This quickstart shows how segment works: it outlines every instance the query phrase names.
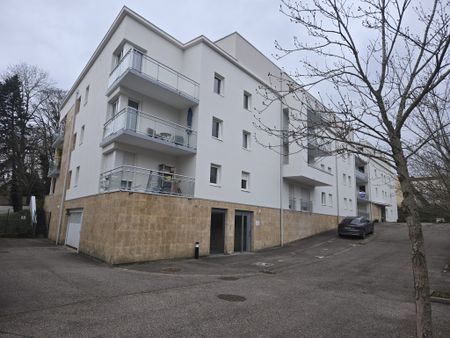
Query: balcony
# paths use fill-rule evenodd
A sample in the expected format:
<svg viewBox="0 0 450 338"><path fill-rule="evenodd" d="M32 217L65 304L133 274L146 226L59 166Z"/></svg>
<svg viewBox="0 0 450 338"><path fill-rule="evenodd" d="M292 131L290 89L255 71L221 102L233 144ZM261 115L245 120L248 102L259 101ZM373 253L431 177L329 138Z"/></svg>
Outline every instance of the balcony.
<svg viewBox="0 0 450 338"><path fill-rule="evenodd" d="M55 162L51 162L49 167L48 176L49 177L58 177L60 173L60 166Z"/></svg>
<svg viewBox="0 0 450 338"><path fill-rule="evenodd" d="M360 203L369 203L370 201L369 196L367 192L366 192L361 191L357 192L357 202Z"/></svg>
<svg viewBox="0 0 450 338"><path fill-rule="evenodd" d="M290 198L289 201L289 209L292 210L300 211L305 212L312 212L312 201L300 200L297 202L296 198Z"/></svg>
<svg viewBox="0 0 450 338"><path fill-rule="evenodd" d="M133 49L130 49L111 73L108 82L107 96L119 86L123 86L153 98L177 108L186 108L199 103L199 84L193 80L153 59Z"/></svg>
<svg viewBox="0 0 450 338"><path fill-rule="evenodd" d="M100 175L100 192L128 191L154 194L178 196L191 198L194 194L195 179L191 177L137 167L124 165L109 171L105 172Z"/></svg>
<svg viewBox="0 0 450 338"><path fill-rule="evenodd" d="M104 147L113 142L118 142L141 147L175 155L184 155L196 153L197 133L190 128L135 109L129 107L122 110L116 115L105 123L103 139L101 146Z"/></svg>
<svg viewBox="0 0 450 338"><path fill-rule="evenodd" d="M56 149L62 149L62 147L64 140L64 131L60 130L59 130L55 133L54 137L55 137L53 144L52 142L52 147Z"/></svg>
<svg viewBox="0 0 450 338"><path fill-rule="evenodd" d="M357 183L367 183L368 181L368 175L365 173L357 169L355 171L355 178Z"/></svg>

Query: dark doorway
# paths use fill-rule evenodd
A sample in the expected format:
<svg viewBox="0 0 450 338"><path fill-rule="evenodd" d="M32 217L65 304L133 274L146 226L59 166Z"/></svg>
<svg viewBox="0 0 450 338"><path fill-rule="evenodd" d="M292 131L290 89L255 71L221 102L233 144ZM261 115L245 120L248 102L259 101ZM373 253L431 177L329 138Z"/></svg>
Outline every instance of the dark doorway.
<svg viewBox="0 0 450 338"><path fill-rule="evenodd" d="M226 210L220 209L212 209L211 214L210 240L210 254L220 254L224 253L225 226Z"/></svg>
<svg viewBox="0 0 450 338"><path fill-rule="evenodd" d="M381 209L381 222L386 222L386 210L385 206L382 206Z"/></svg>
<svg viewBox="0 0 450 338"><path fill-rule="evenodd" d="M236 211L235 216L235 224L234 247L234 252L240 252L251 251L251 219L252 213L248 212Z"/></svg>

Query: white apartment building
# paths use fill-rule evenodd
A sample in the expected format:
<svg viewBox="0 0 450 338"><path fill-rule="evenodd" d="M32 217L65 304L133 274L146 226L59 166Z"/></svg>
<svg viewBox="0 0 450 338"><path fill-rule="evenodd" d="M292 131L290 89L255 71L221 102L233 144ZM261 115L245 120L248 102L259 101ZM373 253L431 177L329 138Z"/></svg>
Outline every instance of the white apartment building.
<svg viewBox="0 0 450 338"><path fill-rule="evenodd" d="M55 142L57 160L50 174L53 178L51 192L44 204L50 219L49 238L111 263L118 263L193 256L195 242L199 242L201 255L257 250L278 245L334 228L341 217L360 214L375 218L370 213L377 207L377 218L392 222L398 218L391 172L374 161L347 156L314 155L311 151L299 149L254 127L255 115L263 106L263 98L258 92L258 88L269 85L268 73L281 74L281 70L237 32L214 42L202 35L184 44L128 8L124 7L69 92L61 107L61 134ZM278 127L284 126L289 118L289 106L271 104L261 116L265 124ZM290 147L288 156L263 146L270 144L282 149ZM302 107L296 107L308 114L315 114ZM365 184L367 195L359 193ZM363 175L361 169L371 174Z"/></svg>

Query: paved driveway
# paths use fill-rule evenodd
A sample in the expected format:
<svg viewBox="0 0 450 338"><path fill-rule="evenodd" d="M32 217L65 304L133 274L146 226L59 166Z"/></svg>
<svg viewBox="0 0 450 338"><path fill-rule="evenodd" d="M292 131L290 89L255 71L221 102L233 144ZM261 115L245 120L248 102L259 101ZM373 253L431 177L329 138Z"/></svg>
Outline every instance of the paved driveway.
<svg viewBox="0 0 450 338"><path fill-rule="evenodd" d="M409 337L414 335L414 311L412 279L406 226L399 224L386 224L377 226L375 235L364 240L339 238L333 233L329 232L279 248L257 253L203 258L199 260L176 260L112 267L75 253L63 247L56 247L46 240L0 239L0 336L34 336L38 337L63 336L107 337L120 336L213 336L346 337ZM450 263L450 224L424 225L432 288L450 292L450 272L445 272L444 266ZM450 305L432 303L435 336L450 337Z"/></svg>

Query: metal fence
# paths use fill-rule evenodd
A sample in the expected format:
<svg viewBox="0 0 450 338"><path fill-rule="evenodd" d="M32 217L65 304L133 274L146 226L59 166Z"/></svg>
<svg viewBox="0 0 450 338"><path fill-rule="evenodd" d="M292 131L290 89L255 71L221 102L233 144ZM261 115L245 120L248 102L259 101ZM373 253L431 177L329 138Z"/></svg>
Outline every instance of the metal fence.
<svg viewBox="0 0 450 338"><path fill-rule="evenodd" d="M160 83L178 93L198 101L199 97L199 84L191 79L163 64L136 50L130 49L121 60L111 73L109 78L108 87L111 87L126 71L131 69L149 78L155 82Z"/></svg>
<svg viewBox="0 0 450 338"><path fill-rule="evenodd" d="M193 197L195 184L195 179L191 177L137 167L124 165L109 171L105 172L100 175L100 189L102 192L119 191L131 191L147 193L179 196L188 197Z"/></svg>
<svg viewBox="0 0 450 338"><path fill-rule="evenodd" d="M192 129L187 127L138 110L128 107L123 109L117 114L106 122L104 126L104 138L105 138L121 130L128 130L175 145L179 145L194 149L196 149L197 137L197 133Z"/></svg>

